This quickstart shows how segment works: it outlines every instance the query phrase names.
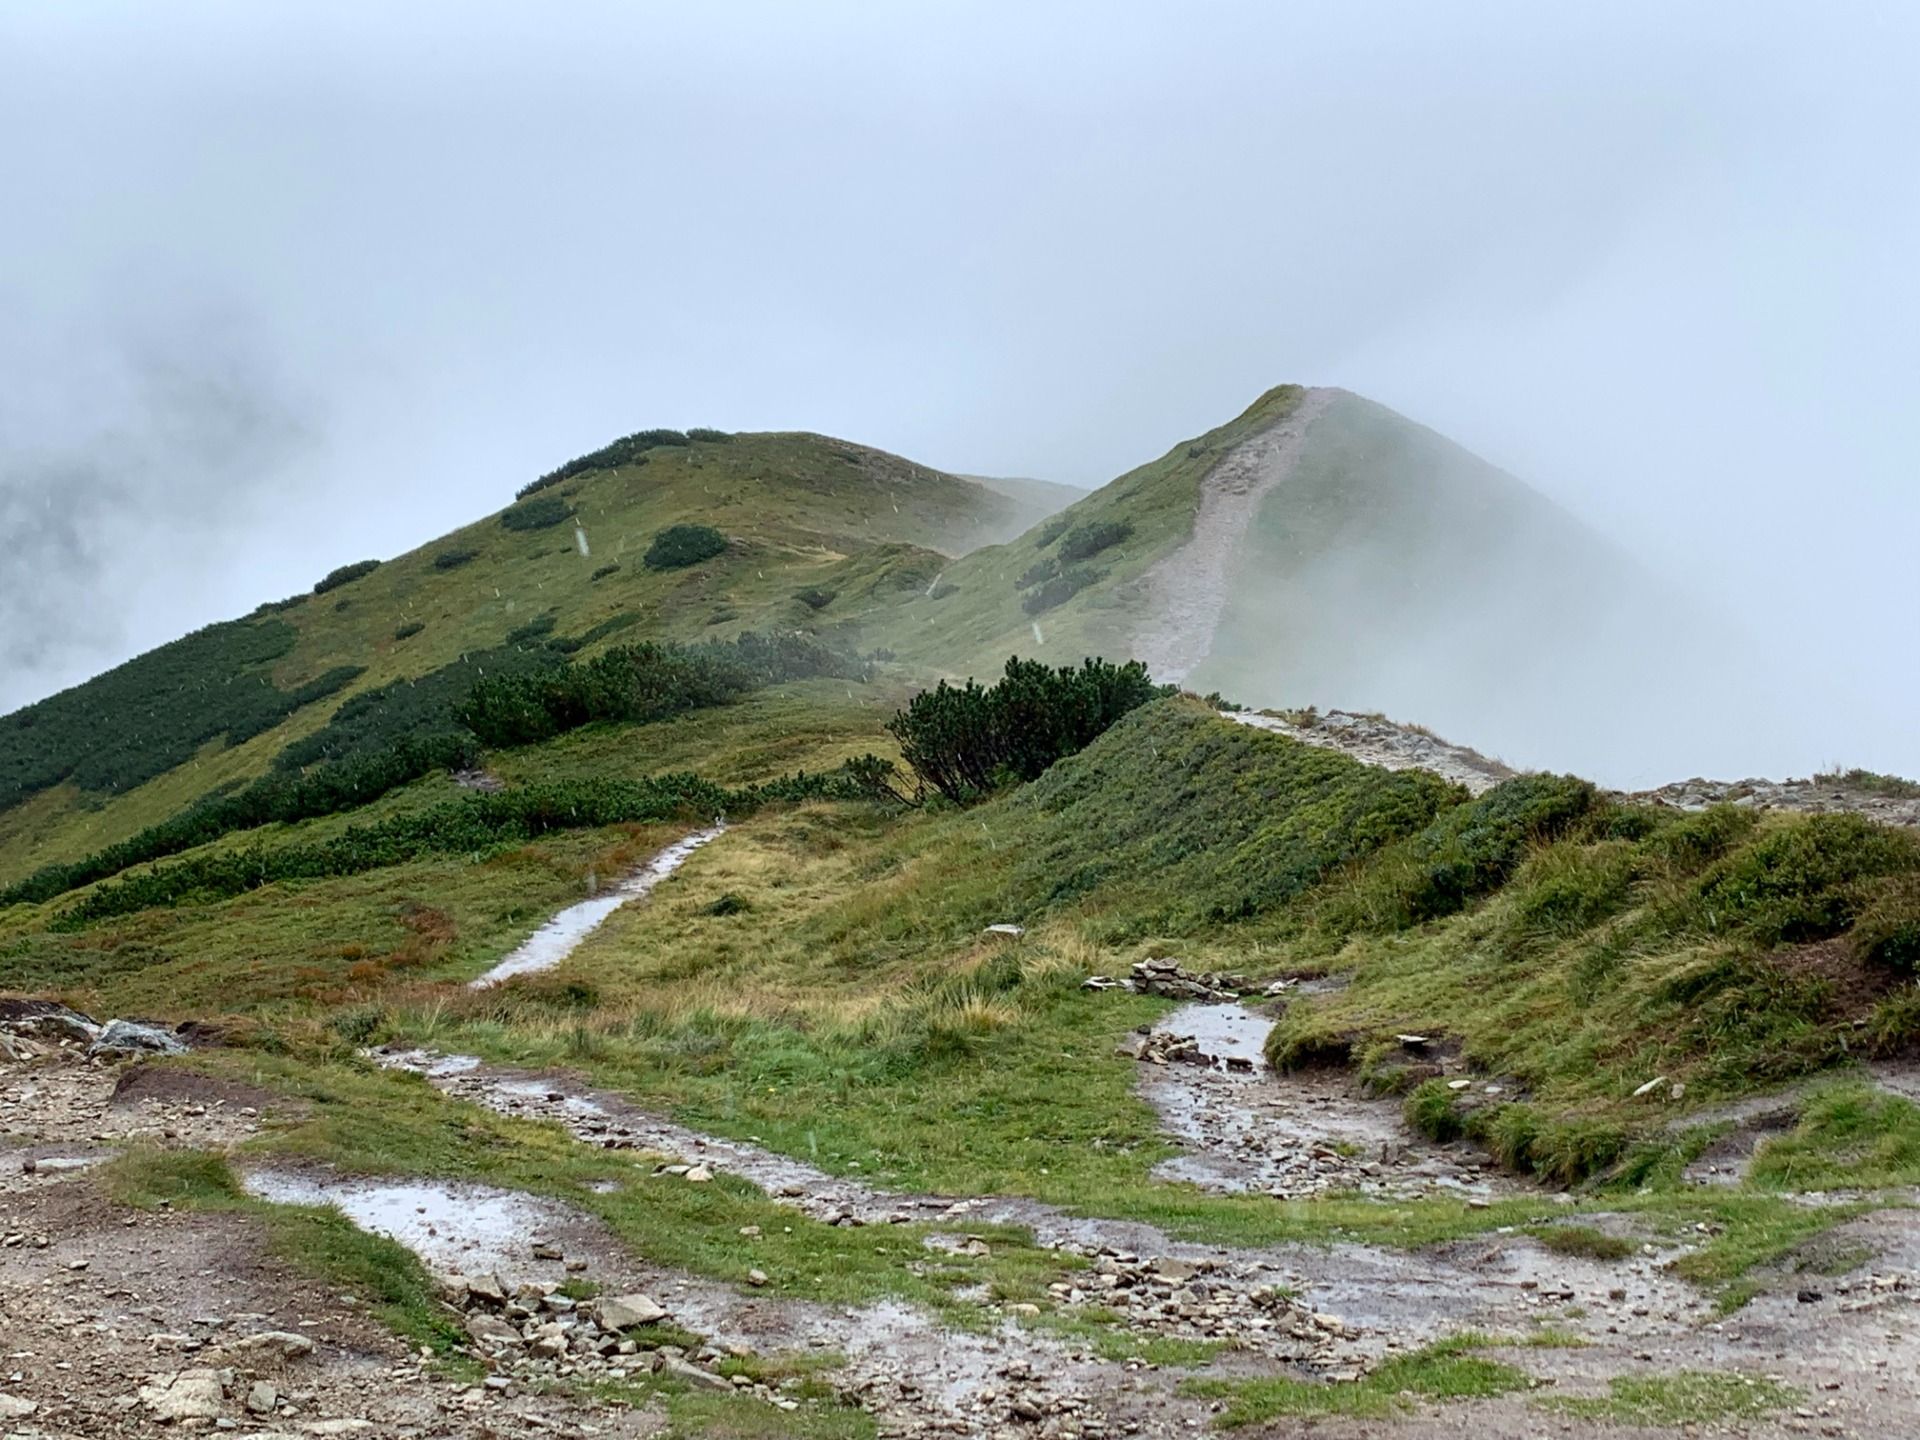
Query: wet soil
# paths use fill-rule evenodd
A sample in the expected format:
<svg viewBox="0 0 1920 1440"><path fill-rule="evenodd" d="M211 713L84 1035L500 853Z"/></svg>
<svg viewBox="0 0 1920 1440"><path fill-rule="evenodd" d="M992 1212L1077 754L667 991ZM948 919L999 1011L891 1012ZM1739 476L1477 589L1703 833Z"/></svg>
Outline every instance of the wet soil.
<svg viewBox="0 0 1920 1440"><path fill-rule="evenodd" d="M1156 1168L1156 1175L1227 1193L1261 1192L1288 1200L1331 1191L1348 1191L1381 1198L1407 1198L1436 1193L1477 1197L1543 1192L1502 1173L1488 1159L1463 1145L1439 1146L1405 1130L1398 1101L1361 1096L1345 1069L1308 1070L1278 1083L1266 1066L1263 1049L1273 1018L1238 1004L1195 1004L1170 1012L1154 1029L1195 1038L1204 1052L1217 1058L1252 1062L1251 1072L1217 1066L1142 1065L1139 1089L1186 1152Z"/></svg>

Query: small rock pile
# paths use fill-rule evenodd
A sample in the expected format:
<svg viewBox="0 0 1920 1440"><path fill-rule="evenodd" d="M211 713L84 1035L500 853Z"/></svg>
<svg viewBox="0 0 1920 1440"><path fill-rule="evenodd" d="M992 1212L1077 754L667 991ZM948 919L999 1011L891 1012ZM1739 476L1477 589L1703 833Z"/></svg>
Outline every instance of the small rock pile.
<svg viewBox="0 0 1920 1440"><path fill-rule="evenodd" d="M1057 1300L1066 1305L1095 1305L1119 1314L1128 1329L1190 1339L1218 1341L1310 1366L1332 1375L1358 1374L1354 1351L1340 1348L1358 1339L1357 1333L1338 1318L1310 1311L1274 1280L1267 1262L1230 1262L1206 1258L1151 1257L1103 1247L1085 1252L1091 1262L1087 1274L1051 1287Z"/></svg>
<svg viewBox="0 0 1920 1440"><path fill-rule="evenodd" d="M511 1287L494 1274L446 1276L442 1281L442 1299L459 1315L474 1350L495 1369L484 1388L504 1393L517 1381L536 1386L561 1378L621 1380L648 1374L675 1379L694 1387L727 1392L743 1391L787 1411L798 1408L799 1401L744 1374L724 1374L720 1366L752 1353L741 1346L726 1350L671 1329L642 1333L671 1324L671 1312L643 1292L575 1299L562 1286L528 1281Z"/></svg>
<svg viewBox="0 0 1920 1440"><path fill-rule="evenodd" d="M1193 1001L1231 1001L1257 988L1244 976L1220 972L1188 972L1175 959L1162 957L1136 962L1127 978L1118 980L1102 975L1091 976L1083 984L1083 988L1095 990L1121 988L1132 992Z"/></svg>
<svg viewBox="0 0 1920 1440"><path fill-rule="evenodd" d="M49 1001L0 1001L0 1058L22 1063L55 1049L83 1047L88 1056L112 1058L185 1053L189 1047L173 1033L156 1025L116 1018L101 1024L80 1013Z"/></svg>
<svg viewBox="0 0 1920 1440"><path fill-rule="evenodd" d="M316 1346L310 1338L293 1332L271 1331L248 1336L231 1343L209 1358L225 1363L151 1374L138 1390L138 1403L159 1423L180 1423L184 1429L208 1420L231 1427L227 1414L237 1408L254 1417L290 1416L296 1413L274 1377L283 1374L288 1364L312 1354ZM151 1337L156 1349L181 1348L163 1343L185 1338L163 1335Z"/></svg>
<svg viewBox="0 0 1920 1440"><path fill-rule="evenodd" d="M1158 1031L1132 1036L1117 1047L1115 1053L1146 1063L1160 1065L1183 1063L1241 1073L1253 1073L1256 1067L1252 1059L1242 1056L1217 1056L1205 1050L1195 1036Z"/></svg>

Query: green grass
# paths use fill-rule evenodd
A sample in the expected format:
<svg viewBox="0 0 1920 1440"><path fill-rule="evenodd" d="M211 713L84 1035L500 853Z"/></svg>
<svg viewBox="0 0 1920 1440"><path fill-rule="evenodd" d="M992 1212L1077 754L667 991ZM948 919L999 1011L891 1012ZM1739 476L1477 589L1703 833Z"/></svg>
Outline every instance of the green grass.
<svg viewBox="0 0 1920 1440"><path fill-rule="evenodd" d="M1531 1382L1523 1370L1473 1353L1490 1343L1487 1337L1470 1335L1445 1340L1408 1354L1391 1357L1354 1381L1313 1381L1280 1376L1249 1380L1197 1380L1186 1383L1186 1393L1226 1401L1218 1420L1223 1427L1234 1428L1289 1417L1339 1416L1382 1420L1411 1409L1416 1401L1487 1398L1527 1388Z"/></svg>
<svg viewBox="0 0 1920 1440"><path fill-rule="evenodd" d="M1801 1402L1805 1397L1795 1389L1764 1378L1724 1372L1684 1371L1669 1375L1614 1377L1606 1397L1553 1397L1541 1403L1561 1414L1628 1425L1678 1427L1758 1419Z"/></svg>
<svg viewBox="0 0 1920 1440"><path fill-rule="evenodd" d="M1765 1142L1756 1155L1748 1177L1753 1185L1784 1190L1873 1188L1920 1183L1920 1107L1904 1098L1881 1092L1866 1084L1842 1081L1820 1090L1805 1102L1794 1130Z"/></svg>
<svg viewBox="0 0 1920 1440"><path fill-rule="evenodd" d="M553 1125L515 1120L444 1098L417 1077L379 1070L362 1062L325 1062L286 1056L229 1053L195 1058L206 1069L276 1091L299 1101L301 1114L249 1149L260 1154L324 1162L352 1174L445 1177L547 1195L600 1217L635 1252L653 1263L743 1284L750 1268L768 1276L766 1291L832 1304L861 1304L886 1295L926 1305L964 1324L980 1323L982 1311L966 1294L981 1285L1012 1301L1045 1301L1048 1285L1080 1267L1078 1259L1035 1247L1023 1231L968 1225L988 1241L988 1255L929 1255L923 1241L939 1224L834 1228L776 1204L752 1184L723 1172L706 1186L654 1174L651 1163L584 1146ZM739 1233L757 1225L758 1237Z"/></svg>
<svg viewBox="0 0 1920 1440"><path fill-rule="evenodd" d="M1622 1260L1635 1253L1637 1246L1627 1239L1585 1226L1566 1225L1541 1228L1531 1232L1546 1249L1558 1254L1608 1261Z"/></svg>
<svg viewBox="0 0 1920 1440"><path fill-rule="evenodd" d="M615 829L553 838L475 865L454 857L138 917L70 937L0 920L0 982L60 989L100 1009L229 1016L255 1067L300 1094L317 1073L349 1097L366 1084L325 1057L373 1040L406 1040L529 1066L565 1066L685 1121L899 1189L1028 1195L1084 1213L1148 1221L1186 1238L1233 1245L1342 1240L1411 1248L1505 1227L1565 1226L1591 1208L1687 1240L1681 1273L1735 1302L1738 1284L1853 1212L1750 1191L1673 1190L1683 1140L1666 1137L1671 1100L1627 1095L1650 1072L1682 1077L1706 1094L1736 1093L1757 1049L1787 1034L1806 1041L1794 1065L1822 1064L1834 1036L1857 1034L1816 975L1798 976L1725 926L1709 935L1683 901L1710 876L1736 874L1787 821L1667 820L1601 804L1517 860L1491 898L1413 930L1356 928L1355 894L1408 894L1401 871L1421 854L1423 828L1458 802L1438 781L1384 776L1329 753L1223 723L1189 702L1148 706L1040 781L965 811L818 803L757 814L702 851L646 904L624 908L556 970L484 994L455 989L599 875L630 866L667 835ZM1460 1123L1511 1163L1574 1176L1613 1165L1619 1184L1572 1208L1529 1196L1478 1210L1442 1197L1412 1202L1206 1194L1150 1175L1170 1152L1114 1044L1170 1007L1149 997L1082 991L1080 980L1155 953L1262 976L1307 967L1351 972L1347 991L1292 1002L1277 1034L1337 1038L1378 1081L1401 1062L1396 1029L1458 1038L1475 1065L1527 1083L1526 1102L1481 1108ZM385 1090L331 1102L287 1143L369 1170L484 1175L480 1155L445 1138L476 1122L426 1110L392 1133ZM744 1271L737 1229L761 1202L720 1185L707 1192L728 1223L657 1228L657 1196L626 1182L610 1196L585 1196L662 1257L711 1274ZM724 743L724 725L584 731L559 752L587 773L624 743L650 747L631 766ZM900 1257L859 1252L835 1263L848 1295L952 1290L899 1279ZM514 1172L528 1185L578 1189L580 1156L534 1145ZM798 1294L817 1293L803 1250L760 1264ZM1036 1293L1016 1243L999 1278L1010 1295ZM757 701L769 739L807 694ZM982 933L1005 919L1029 927L1017 943ZM825 717L808 743L839 744L838 720ZM834 1231L825 1247L888 1243ZM1597 977L1586 962L1598 946L1617 961ZM1454 818L1446 841L1487 832Z"/></svg>

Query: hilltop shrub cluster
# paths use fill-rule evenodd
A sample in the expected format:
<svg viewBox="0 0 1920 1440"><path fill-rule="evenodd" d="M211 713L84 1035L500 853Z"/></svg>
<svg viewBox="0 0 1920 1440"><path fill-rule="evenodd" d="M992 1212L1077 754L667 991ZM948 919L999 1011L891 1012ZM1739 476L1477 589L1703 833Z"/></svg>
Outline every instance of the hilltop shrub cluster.
<svg viewBox="0 0 1920 1440"><path fill-rule="evenodd" d="M227 622L209 626L108 671L94 679L0 719L0 809L8 808L40 790L68 781L91 793L129 790L191 759L204 744L223 736L234 745L267 730L303 706L339 691L362 671L342 666L288 692L275 688L267 671L293 648L298 632L281 620Z"/></svg>
<svg viewBox="0 0 1920 1440"><path fill-rule="evenodd" d="M717 431L697 431L687 434L671 429L650 429L625 436L597 450L573 459L522 487L515 496L522 501L540 491L586 473L644 462L648 450L664 446L685 446L693 439L730 438Z"/></svg>
<svg viewBox="0 0 1920 1440"><path fill-rule="evenodd" d="M590 723L605 721L636 723L725 703L756 687L820 675L864 680L868 666L803 635L770 636L746 635L735 641L686 646L648 642L615 648L589 661L520 674L490 675L476 682L457 712L461 722L488 745L505 746L535 743Z"/></svg>
<svg viewBox="0 0 1920 1440"><path fill-rule="evenodd" d="M942 681L932 690L920 693L888 723L907 761L921 781L955 803L964 803L1011 781L1033 780L1059 759L1083 748L1129 711L1168 691L1154 686L1141 662L1116 665L1091 657L1078 667L1053 668L1012 656L1000 681L986 688L971 680L959 688Z"/></svg>
<svg viewBox="0 0 1920 1440"><path fill-rule="evenodd" d="M697 524L679 524L664 529L655 536L643 557L643 564L651 570L660 571L690 566L723 553L727 548L727 540L723 533L713 527Z"/></svg>
<svg viewBox="0 0 1920 1440"><path fill-rule="evenodd" d="M281 881L319 879L363 873L434 854L486 855L502 846L522 844L554 831L745 813L769 802L853 797L857 792L842 774L796 775L764 785L730 791L689 772L635 781L572 781L530 786L502 793L465 795L422 812L348 829L334 839L202 854L103 884L57 919L57 926L68 929L153 907L216 901Z"/></svg>
<svg viewBox="0 0 1920 1440"><path fill-rule="evenodd" d="M323 594L370 574L382 564L380 560L370 559L341 566L330 572L313 586L314 595Z"/></svg>

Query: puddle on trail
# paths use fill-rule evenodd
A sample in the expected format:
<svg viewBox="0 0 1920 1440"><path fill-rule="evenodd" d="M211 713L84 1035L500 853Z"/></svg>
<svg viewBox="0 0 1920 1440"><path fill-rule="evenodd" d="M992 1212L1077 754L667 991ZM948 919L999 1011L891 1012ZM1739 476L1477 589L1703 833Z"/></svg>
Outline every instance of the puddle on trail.
<svg viewBox="0 0 1920 1440"><path fill-rule="evenodd" d="M1273 1026L1273 1019L1253 1013L1237 1003L1187 1005L1169 1014L1154 1026L1154 1030L1194 1038L1202 1051L1219 1060L1246 1060L1258 1070L1265 1069L1264 1044Z"/></svg>
<svg viewBox="0 0 1920 1440"><path fill-rule="evenodd" d="M566 1273L560 1261L534 1261L531 1248L534 1238L555 1236L578 1219L562 1206L527 1195L483 1186L427 1181L386 1181L265 1169L246 1172L242 1184L249 1194L274 1203L318 1206L333 1205L363 1229L389 1237L417 1254L431 1268L450 1273L497 1272L512 1283L530 1279L559 1280Z"/></svg>
<svg viewBox="0 0 1920 1440"><path fill-rule="evenodd" d="M724 824L691 834L655 855L645 866L612 889L560 911L488 972L471 982L470 989L486 989L513 977L546 970L561 962L617 910L630 901L644 897L685 863L695 851L723 833Z"/></svg>

